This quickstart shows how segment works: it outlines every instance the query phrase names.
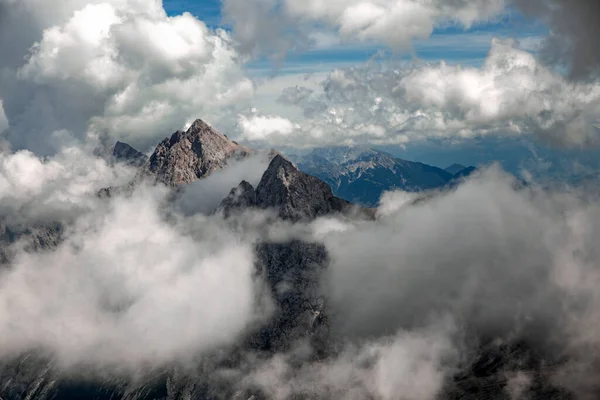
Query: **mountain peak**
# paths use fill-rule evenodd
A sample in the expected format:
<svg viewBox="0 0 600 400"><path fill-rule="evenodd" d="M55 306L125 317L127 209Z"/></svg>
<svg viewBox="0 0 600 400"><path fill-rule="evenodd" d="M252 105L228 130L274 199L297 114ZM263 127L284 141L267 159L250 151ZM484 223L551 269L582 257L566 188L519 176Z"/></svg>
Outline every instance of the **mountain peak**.
<svg viewBox="0 0 600 400"><path fill-rule="evenodd" d="M190 125L190 129L199 129L206 128L210 129L211 127L210 125L206 123L203 119L199 118L198 118Z"/></svg>
<svg viewBox="0 0 600 400"><path fill-rule="evenodd" d="M186 135L198 136L202 138L208 138L212 137L216 140L223 140L229 142L228 137L224 134L217 130L201 119L196 119L190 126L186 132Z"/></svg>
<svg viewBox="0 0 600 400"><path fill-rule="evenodd" d="M215 170L222 169L230 158L243 158L250 154L251 150L230 140L226 136L209 125L201 119L197 119L185 132L177 131L160 143L144 167L144 174L154 176L156 180L171 186L190 183L206 176Z"/></svg>
<svg viewBox="0 0 600 400"><path fill-rule="evenodd" d="M123 142L117 141L113 149L112 156L115 160L119 162L123 162L129 165L138 167L143 165L147 159L146 155L138 151L128 144Z"/></svg>
<svg viewBox="0 0 600 400"><path fill-rule="evenodd" d="M465 169L467 167L461 164L455 163L444 169L444 170L454 175Z"/></svg>
<svg viewBox="0 0 600 400"><path fill-rule="evenodd" d="M294 221L312 219L325 214L344 211L350 208L349 203L334 196L329 186L324 182L313 176L303 173L291 162L278 153L273 158L255 190L248 184L243 182L236 188L231 191L229 196L224 200L221 207L229 211L233 208L244 208L251 206L263 209L276 209L280 218ZM253 200L254 204L249 204L249 200Z"/></svg>
<svg viewBox="0 0 600 400"><path fill-rule="evenodd" d="M280 154L275 154L270 163L268 169L267 167L267 172L271 170L271 171L275 171L281 169L288 173L292 172L299 171L297 167L289 160L284 157Z"/></svg>
<svg viewBox="0 0 600 400"><path fill-rule="evenodd" d="M252 185L244 179L239 185L231 190L228 195L221 203L217 210L219 212L226 218L230 216L237 211L256 206L256 194Z"/></svg>

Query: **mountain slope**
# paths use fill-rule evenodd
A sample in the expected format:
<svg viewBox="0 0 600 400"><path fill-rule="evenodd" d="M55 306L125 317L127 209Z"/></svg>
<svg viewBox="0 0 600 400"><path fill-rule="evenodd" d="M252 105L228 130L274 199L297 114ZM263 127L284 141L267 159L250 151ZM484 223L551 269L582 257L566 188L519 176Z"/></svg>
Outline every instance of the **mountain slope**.
<svg viewBox="0 0 600 400"><path fill-rule="evenodd" d="M278 216L283 219L293 221L313 219L328 214L348 211L353 207L349 202L333 195L332 191L329 185L316 177L307 174L301 171L288 160L277 154L272 160L255 190L248 182L243 182L236 188L232 190L227 198L222 202L220 209L224 214L229 215L237 208L242 209L250 206L262 209L277 209Z"/></svg>
<svg viewBox="0 0 600 400"><path fill-rule="evenodd" d="M142 175L171 186L190 183L206 176L215 170L222 169L230 159L240 159L250 155L251 150L230 140L223 134L213 128L202 120L198 118L186 132L177 131L169 138L164 139L156 148L142 169Z"/></svg>
<svg viewBox="0 0 600 400"><path fill-rule="evenodd" d="M332 187L334 194L349 201L371 206L377 205L382 193L389 190L399 189L409 191L419 191L440 188L447 184L454 175L442 169L417 162L408 161L395 158L387 153L363 147L336 147L332 148L314 149L309 155L294 158L300 169L305 172L316 176L326 182Z"/></svg>
<svg viewBox="0 0 600 400"><path fill-rule="evenodd" d="M450 174L454 175L465 169L467 167L461 164L456 163L444 168L445 171L450 173Z"/></svg>
<svg viewBox="0 0 600 400"><path fill-rule="evenodd" d="M131 166L140 167L145 164L148 158L147 156L132 147L128 144L123 142L117 141L113 149L112 156L115 161L124 163Z"/></svg>

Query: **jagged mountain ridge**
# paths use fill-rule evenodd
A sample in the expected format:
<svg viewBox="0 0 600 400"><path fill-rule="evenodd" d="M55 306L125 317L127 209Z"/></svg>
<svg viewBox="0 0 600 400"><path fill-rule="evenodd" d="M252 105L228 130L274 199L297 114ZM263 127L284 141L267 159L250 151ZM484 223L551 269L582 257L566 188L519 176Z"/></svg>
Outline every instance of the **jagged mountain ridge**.
<svg viewBox="0 0 600 400"><path fill-rule="evenodd" d="M185 132L177 131L161 142L143 166L141 172L141 176L172 186L190 183L207 176L214 171L223 168L230 159L243 159L254 151L229 139L225 135L213 128L201 119L197 119Z"/></svg>
<svg viewBox="0 0 600 400"><path fill-rule="evenodd" d="M276 209L279 218L293 221L313 219L327 214L348 212L352 209L351 203L333 195L332 191L329 185L317 178L301 171L291 162L281 155L274 156L255 190L248 182L242 181L238 187L233 189L227 197L221 204L219 208L226 215L232 214L236 209L241 210L248 207L254 207L264 209Z"/></svg>
<svg viewBox="0 0 600 400"><path fill-rule="evenodd" d="M144 165L148 158L146 155L138 151L128 144L123 142L117 141L113 148L112 155L113 159L118 162L122 162L128 165L136 167L140 167Z"/></svg>
<svg viewBox="0 0 600 400"><path fill-rule="evenodd" d="M317 178L331 187L333 195L348 202L359 204L369 207L376 207L383 192L391 190L422 191L454 186L459 178L465 177L474 171L474 167L458 168L464 166L456 164L450 168L460 170L455 174L426 164L398 159L385 152L362 147L335 147L316 149L304 157L289 155L289 160L294 161L298 169L306 174ZM203 120L197 119L186 132L178 131L158 144L154 152L142 166L134 181L145 179L174 186L190 183L208 176L216 170L223 169L231 159L239 160L257 152L233 141L207 124ZM140 160L141 153L124 143L118 142L112 153L120 155L120 160L132 165ZM117 188L111 188L102 190L100 195L110 195ZM272 149L269 153L269 159L273 159L279 152Z"/></svg>
<svg viewBox="0 0 600 400"><path fill-rule="evenodd" d="M443 169L453 175L455 175L466 168L468 168L467 167L461 164L455 163Z"/></svg>
<svg viewBox="0 0 600 400"><path fill-rule="evenodd" d="M296 156L292 157L302 171L316 176L326 182L332 187L334 194L349 201L376 207L383 192L391 190L420 191L443 188L452 181L454 174L439 168L418 162L403 160L384 152L364 147L334 147L317 149L304 156Z"/></svg>

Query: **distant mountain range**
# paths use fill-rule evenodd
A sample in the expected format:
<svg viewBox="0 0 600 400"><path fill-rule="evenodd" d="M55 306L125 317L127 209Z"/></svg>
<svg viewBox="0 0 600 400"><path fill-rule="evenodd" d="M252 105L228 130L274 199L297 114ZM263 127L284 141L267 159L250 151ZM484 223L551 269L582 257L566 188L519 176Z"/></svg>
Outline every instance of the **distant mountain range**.
<svg viewBox="0 0 600 400"><path fill-rule="evenodd" d="M298 165L299 169L322 180L330 185L335 195L351 202L357 203L368 206L376 206L383 192L392 190L423 191L451 186L456 180L471 174L476 169L458 164L454 164L445 169L440 168L418 162L409 161L397 158L385 152L363 147L335 147L331 148L318 148L303 156L291 155L290 158Z"/></svg>
<svg viewBox="0 0 600 400"><path fill-rule="evenodd" d="M444 169L418 162L409 161L397 158L385 152L365 147L330 147L314 149L305 156L287 155L288 159L294 163L300 171L315 177L329 185L334 195L349 202L368 207L376 207L383 193L387 191L398 190L417 192L451 187L474 171L476 167L454 164ZM237 144L201 120L196 120L186 132L178 131L161 142L149 158L122 142L117 142L112 153L114 160L141 167L137 179L144 177L173 186L189 183L207 176L214 171L224 168L230 159L240 160L258 151ZM269 160L278 153L271 150Z"/></svg>

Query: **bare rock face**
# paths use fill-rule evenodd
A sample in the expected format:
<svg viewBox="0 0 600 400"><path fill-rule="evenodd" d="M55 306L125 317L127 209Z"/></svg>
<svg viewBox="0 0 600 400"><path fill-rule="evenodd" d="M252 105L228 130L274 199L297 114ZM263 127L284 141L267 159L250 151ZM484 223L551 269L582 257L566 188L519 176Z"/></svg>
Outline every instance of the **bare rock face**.
<svg viewBox="0 0 600 400"><path fill-rule="evenodd" d="M9 263L13 255L11 246L17 242L22 243L22 250L29 252L34 252L47 250L56 248L63 241L63 225L59 222L42 225L26 226L19 224L9 224L0 216L0 265Z"/></svg>
<svg viewBox="0 0 600 400"><path fill-rule="evenodd" d="M251 184L244 180L237 187L232 189L226 198L222 200L221 204L217 211L222 213L225 218L229 217L238 210L243 210L252 207L256 207L257 204L256 199L256 192Z"/></svg>
<svg viewBox="0 0 600 400"><path fill-rule="evenodd" d="M315 351L314 357L321 358L327 354L329 334L325 301L320 295L319 284L321 276L329 262L327 251L324 244L297 240L282 243L261 242L257 244L255 251L257 272L262 276L269 287L273 298L277 306L277 311L272 320L251 338L252 346L263 351L286 351L293 342L307 337ZM302 221L309 221L323 215L346 212L353 208L351 204L333 195L330 187L319 179L299 171L296 166L279 154L273 153L273 158L255 190L248 182L243 181L223 200L218 210L223 216L228 217L249 208L268 209L276 210L279 218L293 222Z"/></svg>
<svg viewBox="0 0 600 400"><path fill-rule="evenodd" d="M272 160L255 190L248 182L242 182L239 186L231 191L228 197L224 199L219 208L227 217L236 210L242 210L249 207L255 207L261 209L276 209L280 218L291 221L310 220L324 215L348 211L353 208L350 203L333 195L330 187L324 182L317 178L302 172L288 160L277 153Z"/></svg>
<svg viewBox="0 0 600 400"><path fill-rule="evenodd" d="M262 208L276 208L280 217L284 219L295 221L303 219L313 219L320 216L345 211L350 208L350 203L333 195L331 189L326 183L315 177L302 172L289 161L280 155L276 155L272 160L256 189L257 204Z"/></svg>
<svg viewBox="0 0 600 400"><path fill-rule="evenodd" d="M128 144L123 142L117 141L113 149L112 156L113 159L118 162L122 162L128 165L136 167L140 167L144 165L148 158L147 156L135 149Z"/></svg>
<svg viewBox="0 0 600 400"><path fill-rule="evenodd" d="M329 258L325 246L320 243L309 243L298 240L294 240L284 243L259 243L255 249L257 269L268 285L273 299L277 305L277 311L269 323L252 337L253 345L259 349L271 351L288 351L291 343L304 337L309 339L314 350L317 358L323 357L327 351L327 340L329 333L325 300L321 295L319 281L329 262Z"/></svg>
<svg viewBox="0 0 600 400"><path fill-rule="evenodd" d="M153 177L157 181L172 186L191 183L206 176L215 170L222 169L230 159L240 159L249 155L251 150L232 141L200 119L197 119L186 132L178 131L160 143L142 169L142 176Z"/></svg>

